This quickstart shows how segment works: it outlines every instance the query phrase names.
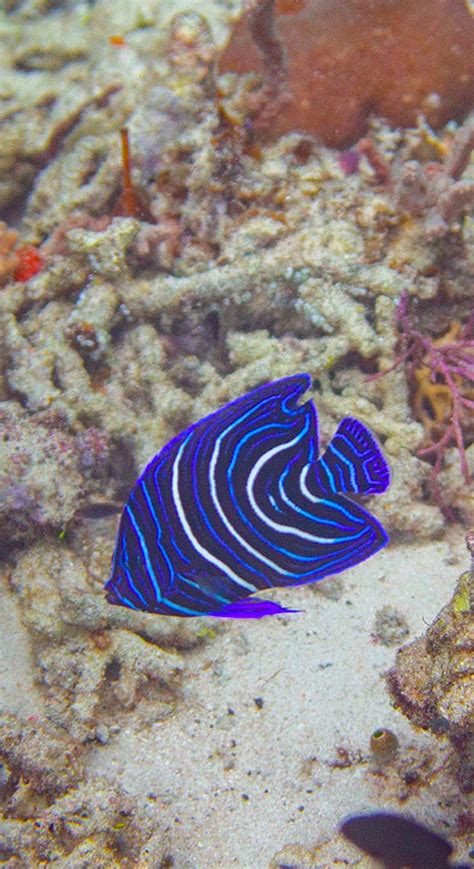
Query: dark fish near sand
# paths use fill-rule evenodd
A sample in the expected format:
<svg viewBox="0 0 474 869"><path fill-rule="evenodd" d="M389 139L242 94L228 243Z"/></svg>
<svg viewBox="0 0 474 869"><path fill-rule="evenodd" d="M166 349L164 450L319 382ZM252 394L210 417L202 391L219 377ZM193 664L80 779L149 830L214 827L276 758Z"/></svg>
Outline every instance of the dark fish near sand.
<svg viewBox="0 0 474 869"><path fill-rule="evenodd" d="M342 834L367 854L381 861L386 869L460 869L471 869L467 864L450 864L447 860L453 849L450 843L424 826L407 817L395 813L383 812L374 812L369 814L350 817L341 824Z"/></svg>
<svg viewBox="0 0 474 869"><path fill-rule="evenodd" d="M193 425L168 443L152 460L134 486L122 514L107 592L108 602L147 612L186 617L203 615L224 617L253 618L290 611L271 601L251 597L257 590L310 583L344 570L370 557L389 541L379 521L346 494L377 494L387 490L391 472L374 438L364 425L351 417L343 420L323 455L318 457L318 429L316 408L311 400L299 405L297 400L312 385L309 374L297 374L259 387Z"/></svg>

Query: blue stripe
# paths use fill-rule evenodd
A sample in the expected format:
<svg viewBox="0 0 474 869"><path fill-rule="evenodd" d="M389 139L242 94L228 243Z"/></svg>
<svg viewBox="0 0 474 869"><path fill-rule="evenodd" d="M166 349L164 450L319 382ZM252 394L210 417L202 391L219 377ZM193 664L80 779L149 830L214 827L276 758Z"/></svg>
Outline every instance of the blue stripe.
<svg viewBox="0 0 474 869"><path fill-rule="evenodd" d="M156 600L158 603L161 599L161 593L156 576L152 567L148 553L143 535L135 519L130 501L125 509L138 540L141 552L147 567L147 574L151 581L155 594Z"/></svg>

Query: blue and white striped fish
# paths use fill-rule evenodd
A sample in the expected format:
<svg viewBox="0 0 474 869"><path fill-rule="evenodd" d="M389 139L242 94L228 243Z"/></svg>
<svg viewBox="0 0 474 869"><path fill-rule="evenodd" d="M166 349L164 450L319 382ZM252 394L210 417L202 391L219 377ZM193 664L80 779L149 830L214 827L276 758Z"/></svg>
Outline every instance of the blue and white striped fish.
<svg viewBox="0 0 474 869"><path fill-rule="evenodd" d="M309 374L297 374L259 387L193 425L168 443L152 460L134 486L122 514L107 592L108 602L147 612L185 617L202 615L224 617L254 618L289 611L272 601L250 597L258 590L309 583L352 567L375 553L389 541L385 530L367 510L345 496L349 494L378 494L388 489L390 471L377 443L362 422L349 418L343 420L323 455L319 459L317 412L312 400L300 405L297 400L312 385Z"/></svg>

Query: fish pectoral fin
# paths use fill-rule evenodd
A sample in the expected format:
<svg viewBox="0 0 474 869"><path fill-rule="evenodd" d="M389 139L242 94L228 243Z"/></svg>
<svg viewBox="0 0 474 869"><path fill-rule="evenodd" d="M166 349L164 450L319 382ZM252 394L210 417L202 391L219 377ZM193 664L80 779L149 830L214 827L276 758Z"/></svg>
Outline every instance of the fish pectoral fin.
<svg viewBox="0 0 474 869"><path fill-rule="evenodd" d="M266 616L287 613L295 613L301 611L283 607L274 601L248 597L228 604L219 610L208 613L209 616L223 618L250 618L259 619Z"/></svg>
<svg viewBox="0 0 474 869"><path fill-rule="evenodd" d="M227 577L223 574L219 574L213 575L193 570L183 571L181 575L187 582L193 585L210 598L215 600L216 604L221 602L223 604L229 603L231 599L228 592L229 582Z"/></svg>
<svg viewBox="0 0 474 869"><path fill-rule="evenodd" d="M321 457L315 462L314 467L318 486L326 493L357 494L377 494L386 491L390 483L390 470L377 442L369 430L358 419L346 418L341 421L335 434Z"/></svg>

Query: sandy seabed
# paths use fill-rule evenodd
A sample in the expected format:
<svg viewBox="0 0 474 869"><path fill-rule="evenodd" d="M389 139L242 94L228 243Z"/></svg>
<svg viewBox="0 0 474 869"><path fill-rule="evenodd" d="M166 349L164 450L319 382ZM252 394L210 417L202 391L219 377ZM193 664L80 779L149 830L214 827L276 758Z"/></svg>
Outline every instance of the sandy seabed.
<svg viewBox="0 0 474 869"><path fill-rule="evenodd" d="M400 742L400 757L407 751L433 754L432 769L441 767L449 752L446 740L416 729L391 705L383 674L393 665L397 646L386 647L373 636L376 612L386 605L394 606L405 618L409 628L408 640L420 635L449 598L467 562L463 532L453 528L444 541L419 544L394 544L364 564L341 575L342 582L311 586L275 594L282 604L303 610L298 614L255 621L228 621L210 642L188 656L182 695L174 713L159 723L144 726L132 712L125 727L105 745L91 749L89 771L102 773L159 813L161 829L167 829L175 867L203 869L236 866L245 869L263 869L287 842L308 848L333 836L342 816L375 807L393 808L413 813L417 819L449 831L460 811L453 780L434 774L400 803L400 782L373 771L368 746L371 733L380 726L393 729ZM41 710L41 697L34 685L28 636L21 624L13 597L5 595L0 636L0 708L23 715L36 714Z"/></svg>

